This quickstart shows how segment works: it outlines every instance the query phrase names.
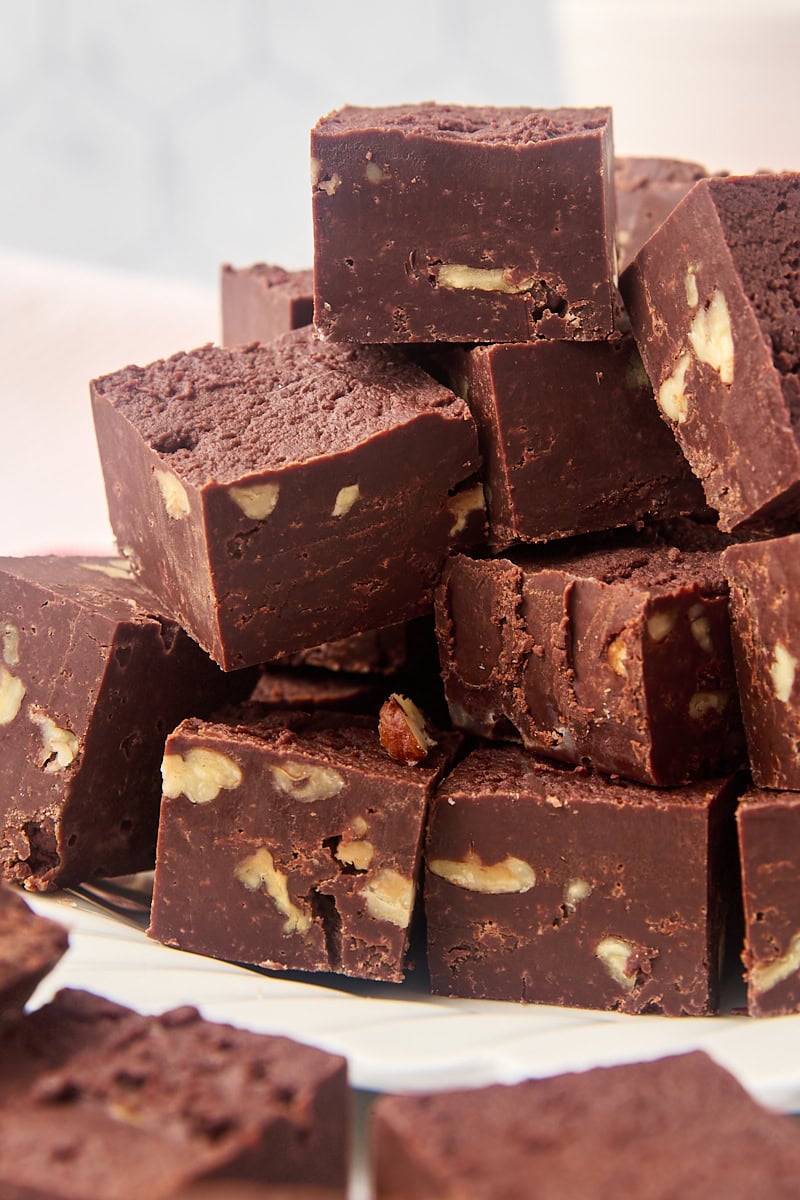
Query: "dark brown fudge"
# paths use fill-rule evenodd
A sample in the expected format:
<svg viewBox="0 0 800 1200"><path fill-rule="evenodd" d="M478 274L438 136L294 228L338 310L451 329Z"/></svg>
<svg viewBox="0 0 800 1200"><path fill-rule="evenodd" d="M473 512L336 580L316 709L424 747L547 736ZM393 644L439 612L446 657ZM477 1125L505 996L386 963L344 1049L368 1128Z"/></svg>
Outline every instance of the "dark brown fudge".
<svg viewBox="0 0 800 1200"><path fill-rule="evenodd" d="M8 886L0 885L0 1023L20 1013L37 986L64 954L68 945L68 934L62 926L33 912L18 893Z"/></svg>
<svg viewBox="0 0 800 1200"><path fill-rule="evenodd" d="M517 541L534 542L632 524L645 515L664 517L705 509L704 495L675 440L659 417L650 385L631 335L592 342L540 341L526 344L479 347L459 356L456 390L467 400L476 421L484 466L491 544L499 550Z"/></svg>
<svg viewBox="0 0 800 1200"><path fill-rule="evenodd" d="M396 981L404 978L411 920L420 868L423 828L428 798L449 761L453 734L442 738L422 765L412 767L394 763L380 747L374 722L330 714L288 714L257 721L245 710L247 723L184 722L169 738L163 763L164 788L150 935L167 944L221 958L281 969L290 968Z"/></svg>
<svg viewBox="0 0 800 1200"><path fill-rule="evenodd" d="M309 668L283 668L276 666L264 666L261 671L249 699L267 710L306 710L329 709L353 712L377 712L385 696L386 682L381 678Z"/></svg>
<svg viewBox="0 0 800 1200"><path fill-rule="evenodd" d="M428 1095L383 1097L373 1109L372 1137L376 1200L553 1200L616 1200L622 1193L640 1200L674 1200L723 1195L729 1200L750 1200L767 1195L773 1200L794 1200L800 1188L800 1135L794 1120L762 1109L729 1073L700 1051L649 1062L615 1066L527 1082Z"/></svg>
<svg viewBox="0 0 800 1200"><path fill-rule="evenodd" d="M437 624L444 685L454 726L488 738L520 740L526 747L569 763L589 760L599 769L658 786L674 786L699 778L725 774L742 762L744 749L730 641L726 585L716 553L642 544L576 553L574 546L479 560L457 554L447 563L437 595Z"/></svg>
<svg viewBox="0 0 800 1200"><path fill-rule="evenodd" d="M5 1197L13 1186L44 1200L128 1200L136 1195L159 1200L204 1177L327 1186L344 1195L348 1152L348 1098L345 1060L283 1038L263 1036L203 1021L194 1008L179 1009L154 1018L119 1009L102 1013L95 1027L88 1012L95 998L65 993L33 1017L40 1032L78 1025L82 1040L70 1052L62 1044L59 1062L46 1070L31 1032L23 1029L8 1037L15 1070L0 1103L0 1190ZM67 1007L66 1023L59 1009Z"/></svg>
<svg viewBox="0 0 800 1200"><path fill-rule="evenodd" d="M71 885L98 875L124 874L153 867L160 791L159 767L167 734L185 715L205 715L234 695L245 679L227 678L174 622L158 616L157 602L131 578L128 564L122 559L34 557L0 559L0 874L35 891Z"/></svg>
<svg viewBox="0 0 800 1200"><path fill-rule="evenodd" d="M800 405L800 292L797 251L800 234L800 174L701 179L658 229L620 279L620 285L636 337L663 416L671 426L724 529L795 515L800 511L800 452L796 426Z"/></svg>
<svg viewBox="0 0 800 1200"><path fill-rule="evenodd" d="M225 263L221 269L222 342L225 347L254 342L268 342L279 336L312 323L313 315L313 274L310 270L289 272L279 266L258 263L246 268L237 268Z"/></svg>
<svg viewBox="0 0 800 1200"><path fill-rule="evenodd" d="M455 516L449 493L477 470L476 430L465 404L391 348L319 345L302 329L264 347L204 348L141 368L132 367L92 383L96 427L114 532L140 578L157 596L161 605L226 669L253 664L351 634L418 616L431 608L431 593L450 545Z"/></svg>
<svg viewBox="0 0 800 1200"><path fill-rule="evenodd" d="M800 814L800 793L753 790L745 794L737 811L745 924L745 945L743 959L746 970L748 1010L751 1016L773 1015L800 1012Z"/></svg>
<svg viewBox="0 0 800 1200"><path fill-rule="evenodd" d="M795 601L800 591L800 533L786 537L734 546L724 552L721 563L729 581L733 647L743 719L754 780L758 786L781 789L800 789L800 680L795 679L800 650L800 621Z"/></svg>
<svg viewBox="0 0 800 1200"><path fill-rule="evenodd" d="M610 335L613 325L614 215L611 115L609 109L480 108L425 104L407 107L371 108L347 107L320 119L311 136L315 264L315 323L324 338L360 342L525 342L537 336L588 339Z"/></svg>
<svg viewBox="0 0 800 1200"><path fill-rule="evenodd" d="M717 781L669 790L655 789L537 760L519 747L479 747L454 769L432 800L426 847L425 902L431 987L436 994L674 1015L700 1015L715 1011L718 1003L719 952L735 874L734 783Z"/></svg>
<svg viewBox="0 0 800 1200"><path fill-rule="evenodd" d="M333 671L359 674L390 675L410 666L419 653L424 653L429 642L431 618L425 617L375 630L366 630L342 639L317 646L279 660L279 665L287 664L296 667L313 667Z"/></svg>
<svg viewBox="0 0 800 1200"><path fill-rule="evenodd" d="M699 179L706 177L708 171L699 163L661 158L617 157L614 163L614 176L617 212L617 235L618 269L620 273L638 253L642 246Z"/></svg>

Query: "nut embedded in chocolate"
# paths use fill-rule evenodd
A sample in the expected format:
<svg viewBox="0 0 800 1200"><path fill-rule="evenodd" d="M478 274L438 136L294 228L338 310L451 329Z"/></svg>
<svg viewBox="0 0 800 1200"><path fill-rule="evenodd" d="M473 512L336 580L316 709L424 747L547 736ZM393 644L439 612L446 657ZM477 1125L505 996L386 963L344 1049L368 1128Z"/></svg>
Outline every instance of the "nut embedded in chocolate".
<svg viewBox="0 0 800 1200"><path fill-rule="evenodd" d="M381 744L391 758L398 762L408 765L415 765L423 760L436 742L427 732L425 716L412 700L397 693L392 693L382 706L379 716L379 736Z"/></svg>

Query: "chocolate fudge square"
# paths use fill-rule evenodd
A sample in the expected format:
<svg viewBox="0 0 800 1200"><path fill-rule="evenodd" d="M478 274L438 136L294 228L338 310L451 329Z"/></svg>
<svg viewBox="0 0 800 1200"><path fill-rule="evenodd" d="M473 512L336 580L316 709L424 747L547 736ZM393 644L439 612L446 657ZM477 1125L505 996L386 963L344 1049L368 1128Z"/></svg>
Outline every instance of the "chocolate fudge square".
<svg viewBox="0 0 800 1200"><path fill-rule="evenodd" d="M136 1195L161 1200L202 1179L244 1181L329 1187L343 1197L346 1183L349 1105L345 1059L278 1037L268 1037L202 1020L195 1009L185 1008L148 1018L91 997L60 992L52 1004L24 1019L6 1036L14 1072L0 1100L0 1190L5 1197L16 1186L23 1194L62 1200L125 1200ZM38 1051L38 1037L53 1028L62 1042L50 1068ZM71 1027L79 1037L72 1048L63 1039ZM96 1023L92 1021L92 1005L99 1006Z"/></svg>
<svg viewBox="0 0 800 1200"><path fill-rule="evenodd" d="M722 566L729 580L733 646L744 726L754 781L760 787L800 790L800 686L796 686L796 670L800 654L800 620L795 602L800 588L800 533L791 536L729 547L722 556Z"/></svg>
<svg viewBox="0 0 800 1200"><path fill-rule="evenodd" d="M666 517L705 509L703 491L671 434L660 419L636 345L630 334L589 342L545 340L525 344L477 347L454 358L456 389L467 400L477 424L484 469L492 547L500 550L516 542L534 542L632 524L646 515Z"/></svg>
<svg viewBox="0 0 800 1200"><path fill-rule="evenodd" d="M383 1097L375 1103L371 1133L376 1200L574 1200L616 1200L623 1193L639 1200L694 1200L720 1194L731 1200L754 1200L755 1196L794 1200L800 1188L800 1138L794 1120L768 1111L751 1098L734 1077L703 1053L696 1052L648 1062L597 1068L581 1073L462 1091Z"/></svg>
<svg viewBox="0 0 800 1200"><path fill-rule="evenodd" d="M620 273L636 255L644 244L698 180L707 176L708 172L701 164L680 160L628 156L615 158L614 174L617 214L617 233L618 269Z"/></svg>
<svg viewBox="0 0 800 1200"><path fill-rule="evenodd" d="M313 274L310 270L289 272L279 266L258 263L245 268L238 268L226 263L221 268L222 345L229 346L257 342L268 342L288 332L311 324L313 317Z"/></svg>
<svg viewBox="0 0 800 1200"><path fill-rule="evenodd" d="M210 346L141 368L131 367L92 383L95 420L112 526L136 572L162 605L226 670L258 663L361 631L395 623L427 612L457 517L450 494L476 471L477 435L466 405L391 348L320 345L303 329L268 345L227 349Z"/></svg>
<svg viewBox="0 0 800 1200"><path fill-rule="evenodd" d="M320 119L311 136L315 271L315 324L324 338L358 342L489 342L528 341L535 337L598 338L613 332L614 210L611 117L610 109L482 108L426 104L404 107L372 108L347 107Z"/></svg>
<svg viewBox="0 0 800 1200"><path fill-rule="evenodd" d="M76 884L95 876L131 873L153 867L160 792L159 768L167 734L185 715L205 715L241 692L245 677L226 677L174 621L158 616L158 604L131 576L128 563L121 559L62 557L0 558L0 874L32 890L44 891Z"/></svg>
<svg viewBox="0 0 800 1200"><path fill-rule="evenodd" d="M632 544L577 552L575 542L535 552L514 551L497 558L480 560L457 554L447 562L436 600L437 629L445 690L454 727L481 737L521 741L527 748L566 762L590 761L598 769L657 786L676 786L694 779L723 775L743 762L744 748L730 640L726 585L716 551L685 551L661 545Z"/></svg>
<svg viewBox="0 0 800 1200"><path fill-rule="evenodd" d="M212 956L273 968L328 972L398 982L405 976L410 925L421 864L422 837L428 799L449 761L453 737L443 737L422 765L410 767L393 762L380 746L374 722L351 716L288 714L258 720L258 713L245 709L227 716L227 723L185 721L168 739L163 768L164 785L150 935L166 944Z"/></svg>
<svg viewBox="0 0 800 1200"><path fill-rule="evenodd" d="M675 434L724 530L796 515L800 509L800 451L795 420L800 402L800 295L797 248L800 237L800 174L705 179L698 182L649 240L621 278L620 285L639 347L662 413Z"/></svg>
<svg viewBox="0 0 800 1200"><path fill-rule="evenodd" d="M748 1010L751 1016L775 1015L800 1012L800 793L753 789L744 795L737 811L745 926L745 944L743 958L746 970Z"/></svg>
<svg viewBox="0 0 800 1200"><path fill-rule="evenodd" d="M33 912L18 893L10 887L0 884L0 1023L20 1013L37 986L64 954L68 945L68 934L62 926Z"/></svg>
<svg viewBox="0 0 800 1200"><path fill-rule="evenodd" d="M717 1010L719 951L735 873L734 783L716 781L663 791L537 760L519 747L479 747L457 766L433 798L426 843L425 904L431 984L434 994L672 1015L701 1015Z"/></svg>

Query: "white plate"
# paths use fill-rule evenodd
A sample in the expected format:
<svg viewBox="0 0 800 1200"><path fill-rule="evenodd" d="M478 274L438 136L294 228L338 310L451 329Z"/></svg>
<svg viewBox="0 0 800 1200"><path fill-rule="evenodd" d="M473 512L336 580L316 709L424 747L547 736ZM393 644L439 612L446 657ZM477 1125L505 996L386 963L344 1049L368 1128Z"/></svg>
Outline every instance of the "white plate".
<svg viewBox="0 0 800 1200"><path fill-rule="evenodd" d="M148 1014L186 1003L196 1004L205 1017L261 1032L283 1034L348 1057L352 1086L369 1091L420 1091L518 1080L603 1065L648 1059L698 1048L705 1049L765 1104L786 1111L800 1112L800 1016L753 1019L741 1015L695 1018L635 1016L489 1001L455 1000L433 997L408 982L402 985L361 983L328 976L320 983L255 971L164 947L148 939L142 930L69 895L28 897L35 910L69 926L70 951L35 993L33 1005L44 1003L61 987L85 988Z"/></svg>

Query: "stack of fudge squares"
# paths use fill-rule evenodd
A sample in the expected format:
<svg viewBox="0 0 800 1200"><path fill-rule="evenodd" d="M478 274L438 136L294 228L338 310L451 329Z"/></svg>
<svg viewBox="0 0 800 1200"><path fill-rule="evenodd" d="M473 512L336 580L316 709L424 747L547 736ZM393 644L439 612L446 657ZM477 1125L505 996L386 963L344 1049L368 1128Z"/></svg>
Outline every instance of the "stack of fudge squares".
<svg viewBox="0 0 800 1200"><path fill-rule="evenodd" d="M800 176L709 177L698 164L614 158L609 109L486 109L428 105L381 109L346 108L321 119L311 136L315 271L297 274L266 266L222 270L223 342L92 382L95 425L119 560L0 560L0 734L4 780L0 858L5 876L37 891L156 866L150 935L171 946L265 967L401 981L409 968L412 920L423 911L433 993L675 1015L717 1011L723 943L743 904L749 1011L754 1015L800 1010L800 680L800 622L793 604L800 540Z"/></svg>

